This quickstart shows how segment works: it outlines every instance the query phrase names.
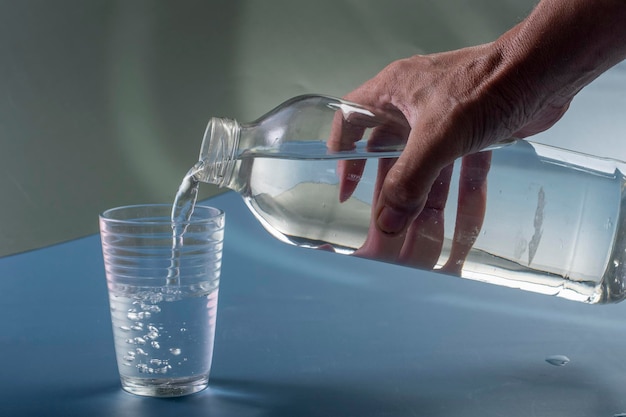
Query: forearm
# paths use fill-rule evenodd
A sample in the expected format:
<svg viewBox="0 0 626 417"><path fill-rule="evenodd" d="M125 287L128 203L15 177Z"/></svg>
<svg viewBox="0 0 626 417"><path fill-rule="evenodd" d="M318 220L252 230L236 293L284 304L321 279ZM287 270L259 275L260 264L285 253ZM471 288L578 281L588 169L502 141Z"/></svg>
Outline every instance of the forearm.
<svg viewBox="0 0 626 417"><path fill-rule="evenodd" d="M570 99L582 88L608 69L626 58L626 0L542 0L524 21L503 35L496 43L500 48L508 67L531 83L528 87L543 94L562 96L564 100Z"/></svg>

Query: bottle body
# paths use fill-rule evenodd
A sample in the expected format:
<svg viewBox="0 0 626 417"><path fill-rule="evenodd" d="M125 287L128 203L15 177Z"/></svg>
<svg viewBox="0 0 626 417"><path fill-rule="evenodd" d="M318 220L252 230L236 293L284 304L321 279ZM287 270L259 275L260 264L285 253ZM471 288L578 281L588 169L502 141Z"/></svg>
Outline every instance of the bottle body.
<svg viewBox="0 0 626 417"><path fill-rule="evenodd" d="M413 245L413 256L398 257L380 256L369 248L376 247L375 236L371 234L372 207L381 179L400 153L403 142L396 137L388 140L392 147L371 146L384 141L375 131L377 124L359 121L358 140L350 140L354 146L342 145L338 148L323 139L332 135L338 119L335 113L328 122L329 128L316 137L296 137L293 131L272 144L270 153L266 149L274 137L262 134L263 140L241 139L241 135L260 135L245 132L245 125L238 132L238 144L221 163L228 165L228 176L222 185L238 191L254 215L272 235L287 243L303 247L328 250L459 275L466 278L558 296L589 303L618 302L625 296L626 221L624 195L625 181L620 162L596 158L525 141L485 151L474 159L487 161L477 180L463 171L463 160L456 161L450 169L444 189L444 202L434 212L414 223L404 245ZM385 133L400 132L401 128L384 128ZM204 142L216 139L208 134ZM208 149L200 156L206 160Z"/></svg>

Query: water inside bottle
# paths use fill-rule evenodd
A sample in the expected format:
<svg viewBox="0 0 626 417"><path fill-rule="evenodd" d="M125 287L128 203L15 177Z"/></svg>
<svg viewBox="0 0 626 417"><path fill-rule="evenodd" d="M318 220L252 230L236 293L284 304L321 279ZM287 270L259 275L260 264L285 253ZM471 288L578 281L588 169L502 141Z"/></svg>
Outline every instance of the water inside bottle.
<svg viewBox="0 0 626 417"><path fill-rule="evenodd" d="M456 261L459 276L499 285L514 287L590 303L607 302L607 279L611 279L623 287L621 275L624 253L615 243L623 222L622 190L625 177L614 167L584 166L553 155L543 156L537 153L540 146L523 142L494 151L488 178L485 215L482 226L468 231L473 244L464 256ZM293 142L268 154L252 151L240 158L237 169L239 180L248 184L240 191L250 209L267 230L282 241L302 247L328 249L344 254L357 254L367 239L374 195L380 164L400 153L380 155L364 149L331 154L323 142ZM456 162L450 185L448 199L438 225L441 235L431 241L441 247L429 248L427 238L419 240L425 244L420 251L437 253L432 269L442 272L459 237L455 235L463 209L458 204L459 187L458 176L460 161ZM341 201L337 159L367 161L363 173L356 179L358 186L346 201Z"/></svg>

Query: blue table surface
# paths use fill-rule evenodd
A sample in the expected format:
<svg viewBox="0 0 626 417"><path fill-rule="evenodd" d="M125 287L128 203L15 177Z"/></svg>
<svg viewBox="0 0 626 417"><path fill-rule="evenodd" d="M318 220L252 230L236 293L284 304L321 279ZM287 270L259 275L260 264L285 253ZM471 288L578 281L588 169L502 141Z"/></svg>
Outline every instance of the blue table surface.
<svg viewBox="0 0 626 417"><path fill-rule="evenodd" d="M227 193L207 202L228 212L211 388L200 393L177 399L144 398L122 392L118 380L100 243L98 235L0 259L1 372L0 385L0 416L305 416L580 416L611 417L626 411L626 304L594 306L336 254L290 247L273 239L257 224L237 194ZM566 366L553 366L544 360L552 355L565 355L571 359Z"/></svg>

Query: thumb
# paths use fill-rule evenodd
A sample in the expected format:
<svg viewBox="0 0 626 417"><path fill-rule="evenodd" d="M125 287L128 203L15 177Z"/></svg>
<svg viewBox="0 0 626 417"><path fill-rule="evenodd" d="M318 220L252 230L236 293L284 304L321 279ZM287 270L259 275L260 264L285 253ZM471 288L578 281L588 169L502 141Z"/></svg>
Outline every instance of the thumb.
<svg viewBox="0 0 626 417"><path fill-rule="evenodd" d="M434 183L438 178L442 169L452 163L455 158L448 150L443 152L439 151L437 146L429 146L409 138L408 145L385 177L377 202L376 211L376 226L382 232L388 235L401 235L405 233L409 226L422 211L428 199L429 193Z"/></svg>

